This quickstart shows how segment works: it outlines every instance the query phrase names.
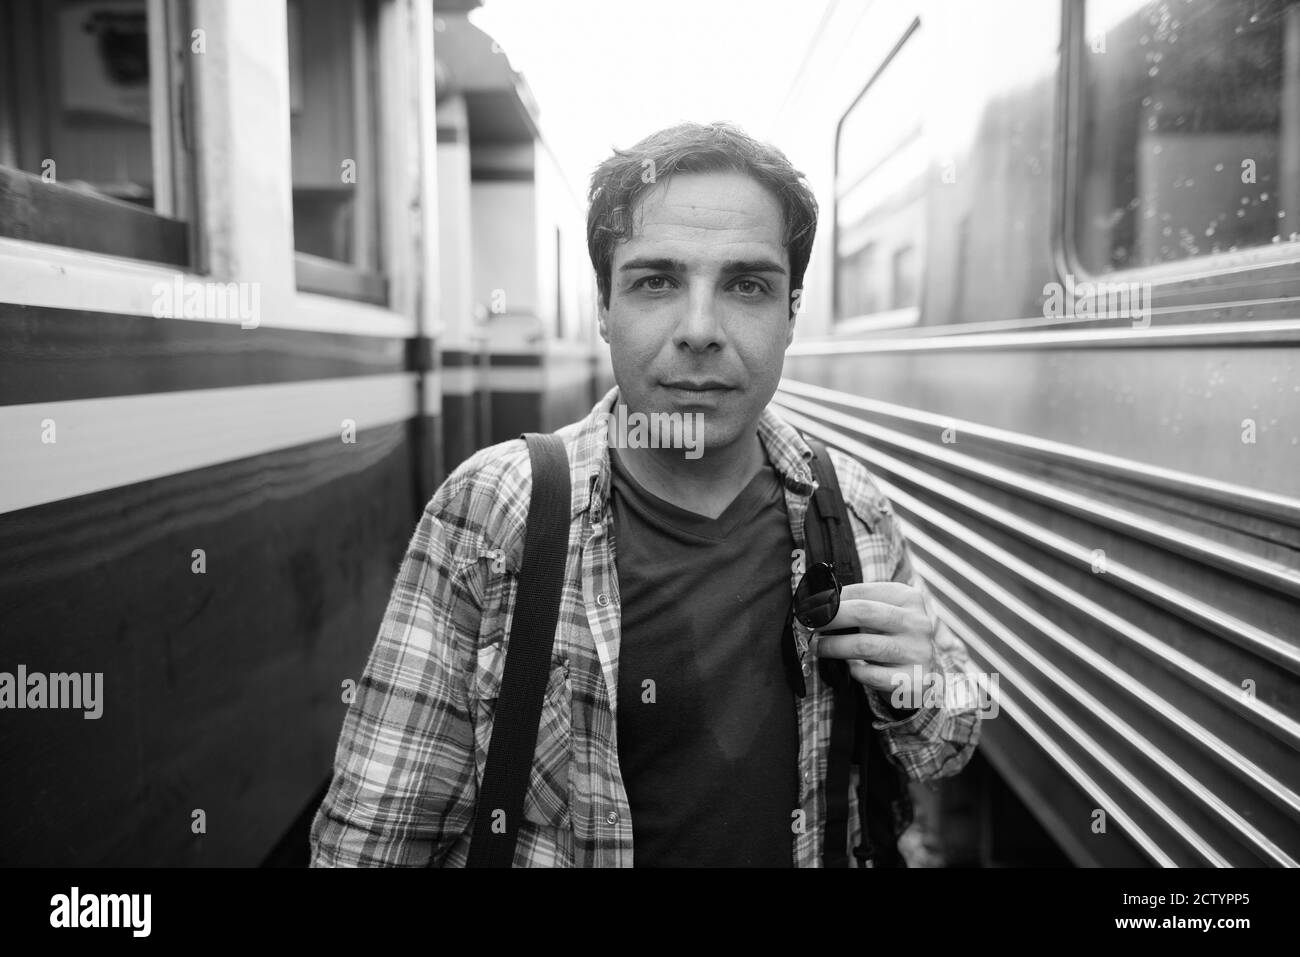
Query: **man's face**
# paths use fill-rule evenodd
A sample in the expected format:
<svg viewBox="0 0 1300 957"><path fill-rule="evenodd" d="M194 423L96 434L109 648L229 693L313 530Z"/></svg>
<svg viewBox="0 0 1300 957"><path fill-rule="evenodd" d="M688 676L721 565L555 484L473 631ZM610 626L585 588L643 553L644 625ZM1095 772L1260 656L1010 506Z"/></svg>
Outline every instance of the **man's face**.
<svg viewBox="0 0 1300 957"><path fill-rule="evenodd" d="M599 308L600 333L610 345L614 375L628 411L702 413L704 452L725 448L751 432L775 391L795 326L790 314L789 258L782 244L783 220L779 203L750 176L735 172L678 173L646 194L636 209L631 240L616 244L612 263L609 306Z"/></svg>

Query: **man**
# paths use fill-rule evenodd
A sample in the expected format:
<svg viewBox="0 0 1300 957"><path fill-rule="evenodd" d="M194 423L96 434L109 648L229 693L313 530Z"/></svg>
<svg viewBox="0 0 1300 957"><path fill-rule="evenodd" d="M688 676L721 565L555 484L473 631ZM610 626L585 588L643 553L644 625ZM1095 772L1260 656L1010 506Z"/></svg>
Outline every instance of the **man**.
<svg viewBox="0 0 1300 957"><path fill-rule="evenodd" d="M865 583L845 586L840 612L825 630L857 626L867 633L811 638L802 624L786 631L791 592L802 570L803 522L813 488L808 445L768 407L780 377L816 226L817 202L784 155L728 126L686 124L662 131L605 161L593 175L588 218L589 248L599 287L599 329L610 350L617 385L584 420L559 430L568 453L573 494L565 589L514 864L532 866L718 865L815 866L821 863L831 697L813 657L842 658L867 692L886 754L913 781L956 774L978 743L979 717L975 709L893 708L894 675L965 669L966 649L937 621L890 508L862 465L837 452L833 459L850 513ZM312 828L314 865L460 866L465 864L510 630L532 478L525 444L517 439L476 453L437 490L416 530L339 743L334 779ZM703 453L621 441L607 429L621 403L627 414L677 413L703 423ZM794 640L808 691L799 698L787 680L782 652Z"/></svg>

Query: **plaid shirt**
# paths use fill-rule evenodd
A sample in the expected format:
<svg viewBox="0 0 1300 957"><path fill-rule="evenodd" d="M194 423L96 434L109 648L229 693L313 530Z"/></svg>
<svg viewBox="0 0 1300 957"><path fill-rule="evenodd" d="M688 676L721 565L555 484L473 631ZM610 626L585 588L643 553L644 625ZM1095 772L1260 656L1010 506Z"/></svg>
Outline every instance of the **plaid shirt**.
<svg viewBox="0 0 1300 957"><path fill-rule="evenodd" d="M480 451L455 470L430 501L411 540L377 638L343 725L330 787L311 829L312 866L465 866L509 636L531 487L526 444L518 438ZM619 767L616 728L620 623L607 433L597 413L615 410L615 388L583 420L560 429L571 466L572 502L567 568L550 672L514 861L515 866L630 866L633 862L633 822ZM914 781L954 775L965 765L978 741L980 725L977 709L923 708L900 721L883 694L868 692L887 754ZM808 695L798 700L800 827L792 811L792 853L795 866L820 866L832 697L807 652L810 631L796 622L796 641L805 666ZM925 589L912 569L898 519L862 464L835 450L832 455L854 530L865 581L898 580ZM758 432L768 457L783 480L791 532L797 548L804 548L803 523L811 491L810 451L798 433L768 408L760 418ZM943 672L968 669L967 650L935 615L933 601L924 593L934 630L936 665ZM857 841L856 793L850 795L851 840ZM791 590L800 578L792 561Z"/></svg>

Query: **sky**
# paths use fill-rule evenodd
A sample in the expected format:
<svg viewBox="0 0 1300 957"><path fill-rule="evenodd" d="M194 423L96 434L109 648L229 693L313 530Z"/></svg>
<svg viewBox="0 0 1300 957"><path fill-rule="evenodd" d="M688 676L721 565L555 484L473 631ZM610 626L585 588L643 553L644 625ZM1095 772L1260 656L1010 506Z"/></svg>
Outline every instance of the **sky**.
<svg viewBox="0 0 1300 957"><path fill-rule="evenodd" d="M522 72L538 103L543 134L578 195L584 194L590 171L609 154L611 146L627 147L654 130L684 120L728 120L761 138L772 124L825 12L834 0L583 0L488 0L470 15L471 21L498 41L515 69Z"/></svg>

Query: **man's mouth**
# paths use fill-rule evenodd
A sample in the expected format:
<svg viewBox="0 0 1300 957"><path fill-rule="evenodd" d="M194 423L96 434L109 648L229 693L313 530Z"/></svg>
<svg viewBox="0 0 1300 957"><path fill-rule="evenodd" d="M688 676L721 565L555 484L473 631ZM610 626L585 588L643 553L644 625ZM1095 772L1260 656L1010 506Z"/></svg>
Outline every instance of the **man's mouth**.
<svg viewBox="0 0 1300 957"><path fill-rule="evenodd" d="M709 392L731 390L732 386L720 380L707 379L691 380L683 380L663 381L662 386L671 390L686 392Z"/></svg>

